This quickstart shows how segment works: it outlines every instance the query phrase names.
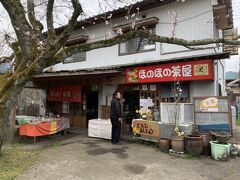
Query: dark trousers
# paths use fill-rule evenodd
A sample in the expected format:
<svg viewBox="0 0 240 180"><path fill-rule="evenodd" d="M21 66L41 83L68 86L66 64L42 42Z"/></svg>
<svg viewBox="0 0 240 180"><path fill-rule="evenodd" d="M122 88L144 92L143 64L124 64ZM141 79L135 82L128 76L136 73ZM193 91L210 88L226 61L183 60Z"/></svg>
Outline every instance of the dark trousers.
<svg viewBox="0 0 240 180"><path fill-rule="evenodd" d="M117 119L111 119L112 127L112 139L111 139L113 144L115 144L119 142L121 130L121 122Z"/></svg>

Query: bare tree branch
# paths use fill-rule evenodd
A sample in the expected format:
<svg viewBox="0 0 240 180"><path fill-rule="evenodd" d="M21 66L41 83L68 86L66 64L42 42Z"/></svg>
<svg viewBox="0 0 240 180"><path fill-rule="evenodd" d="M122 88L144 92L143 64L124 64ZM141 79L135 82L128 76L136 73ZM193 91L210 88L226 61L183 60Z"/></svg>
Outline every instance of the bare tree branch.
<svg viewBox="0 0 240 180"><path fill-rule="evenodd" d="M204 49L201 47L197 47L200 46L214 44L218 43L222 44L239 45L240 45L240 41L234 40L226 40L222 38L216 39L211 39L213 38L208 39L196 40L186 40L178 38L167 37L163 36L159 36L155 34L153 34L147 30L138 30L136 31L129 31L128 33L116 36L116 37L106 40L102 40L90 43L82 44L73 46L63 49L56 54L52 60L50 60L49 65L51 64L52 65L65 59L76 53L89 51L92 50L101 48L108 47L124 42L133 38L142 37L140 38L145 38L151 41L170 44L178 45L183 46L189 49Z"/></svg>
<svg viewBox="0 0 240 180"><path fill-rule="evenodd" d="M21 48L23 55L27 58L31 51L32 42L32 38L31 35L32 29L26 18L24 8L20 0L0 0L0 1L8 13L9 16L11 20L12 25L15 31L17 38L19 42L19 45Z"/></svg>
<svg viewBox="0 0 240 180"><path fill-rule="evenodd" d="M50 47L50 51L52 52L52 56L53 55L59 51L63 46L68 38L69 38L70 34L73 30L75 26L76 22L77 24L77 19L79 16L83 11L82 7L79 1L80 0L71 0L74 10L70 20L69 21L67 25L64 30L59 39L55 44Z"/></svg>
<svg viewBox="0 0 240 180"><path fill-rule="evenodd" d="M10 43L10 38L11 38L9 34L4 34L4 38L7 44L10 48L14 50L14 46L13 48L11 41Z"/></svg>
<svg viewBox="0 0 240 180"><path fill-rule="evenodd" d="M240 35L239 35L235 38L233 39L236 40L240 39Z"/></svg>
<svg viewBox="0 0 240 180"><path fill-rule="evenodd" d="M34 0L27 0L27 1L28 17L31 24L33 28L36 32L39 36L40 35L42 30L43 30L43 25L36 19L35 12L35 7Z"/></svg>
<svg viewBox="0 0 240 180"><path fill-rule="evenodd" d="M79 16L83 11L83 10L80 3L79 4L79 0L71 0L72 2L72 6L73 4L74 11L72 15L70 20L69 20L68 24L65 28L63 34L63 40L65 39L65 35L68 36L70 32L72 32L73 29L77 21L77 19Z"/></svg>
<svg viewBox="0 0 240 180"><path fill-rule="evenodd" d="M55 39L55 32L53 24L53 13L54 1L56 0L49 0L47 6L47 14L46 12L47 16L47 22L48 34L48 38L51 42L52 41Z"/></svg>

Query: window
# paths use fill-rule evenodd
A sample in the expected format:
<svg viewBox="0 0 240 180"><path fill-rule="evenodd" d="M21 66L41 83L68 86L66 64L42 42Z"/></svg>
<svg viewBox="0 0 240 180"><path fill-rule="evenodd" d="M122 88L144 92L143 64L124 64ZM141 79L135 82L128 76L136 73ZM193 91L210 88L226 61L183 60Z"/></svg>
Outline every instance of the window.
<svg viewBox="0 0 240 180"><path fill-rule="evenodd" d="M171 83L164 83L162 84L161 85L161 92L162 92L161 96L162 100L160 101L165 102L175 102L175 99L176 95L174 93L173 88L173 84ZM185 83L181 83L180 88L181 86L182 91L180 95L179 99L181 103L185 103L189 102L189 83L187 82L183 82Z"/></svg>
<svg viewBox="0 0 240 180"><path fill-rule="evenodd" d="M82 53L77 53L65 59L63 63L65 64L70 63L79 62L86 61L86 52L80 52Z"/></svg>
<svg viewBox="0 0 240 180"><path fill-rule="evenodd" d="M149 51L151 51L155 50L156 47L155 42L149 40L145 38L139 37L140 38L135 38L123 43L120 43L119 46L119 55L123 55L137 53ZM155 32L155 28L153 28L149 29L153 32Z"/></svg>
<svg viewBox="0 0 240 180"><path fill-rule="evenodd" d="M62 102L62 114L65 115L69 114L69 102Z"/></svg>

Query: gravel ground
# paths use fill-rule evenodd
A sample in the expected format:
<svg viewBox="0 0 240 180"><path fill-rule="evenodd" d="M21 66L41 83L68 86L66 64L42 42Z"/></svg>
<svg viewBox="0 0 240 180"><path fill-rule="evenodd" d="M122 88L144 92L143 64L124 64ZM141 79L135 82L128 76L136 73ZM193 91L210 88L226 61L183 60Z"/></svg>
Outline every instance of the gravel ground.
<svg viewBox="0 0 240 180"><path fill-rule="evenodd" d="M208 179L239 179L240 175L240 158L233 158L226 162L214 161L210 157L202 156L197 159L184 159L160 152L155 148L142 144L123 141L123 145L112 145L110 141L85 137L87 135L79 135L63 140L57 144L52 146L41 153L38 161L33 166L29 168L21 175L16 180L53 180L57 179L72 180L84 179L91 180L134 179L132 180L143 179L185 179L197 179L195 180Z"/></svg>

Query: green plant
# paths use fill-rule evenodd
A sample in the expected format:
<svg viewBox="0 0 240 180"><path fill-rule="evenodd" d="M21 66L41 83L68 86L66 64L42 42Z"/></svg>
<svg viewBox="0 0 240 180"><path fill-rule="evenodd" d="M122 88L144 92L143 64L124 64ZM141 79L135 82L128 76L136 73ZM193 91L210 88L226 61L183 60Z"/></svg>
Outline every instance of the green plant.
<svg viewBox="0 0 240 180"><path fill-rule="evenodd" d="M156 142L151 141L141 140L140 139L136 141L136 143L141 144L145 146L149 146L157 149L158 147L158 143Z"/></svg>
<svg viewBox="0 0 240 180"><path fill-rule="evenodd" d="M18 145L13 145L15 146L8 147L4 146L2 152L3 154L1 158L0 156L0 179L4 180L8 180L13 179L23 172L26 168L30 166L33 162L35 162L39 153L39 151L26 151L20 150Z"/></svg>
<svg viewBox="0 0 240 180"><path fill-rule="evenodd" d="M236 126L240 126L240 120L238 118L236 121Z"/></svg>
<svg viewBox="0 0 240 180"><path fill-rule="evenodd" d="M60 142L56 142L49 147L53 149L58 147L62 144Z"/></svg>
<svg viewBox="0 0 240 180"><path fill-rule="evenodd" d="M183 154L182 157L184 159L188 159L191 160L199 158L193 154L185 153L187 154Z"/></svg>

